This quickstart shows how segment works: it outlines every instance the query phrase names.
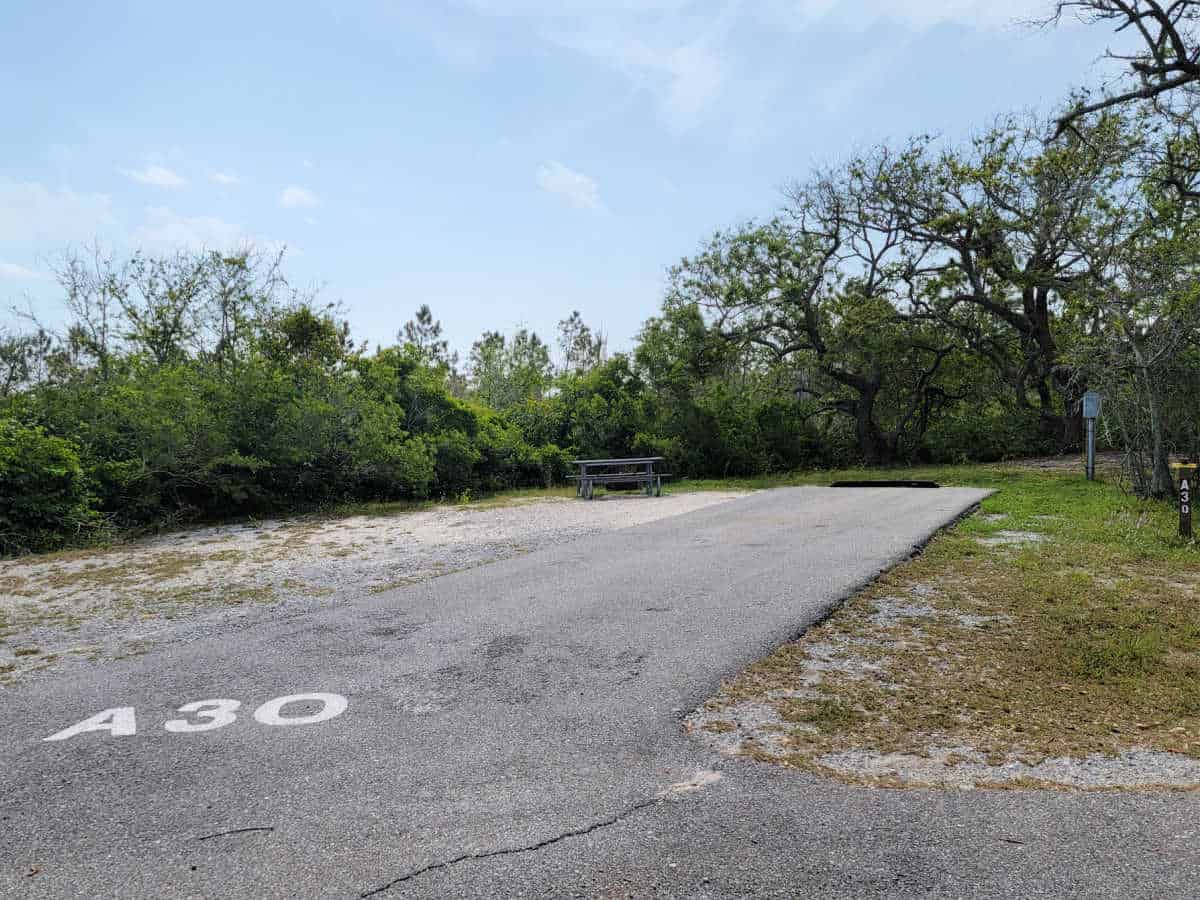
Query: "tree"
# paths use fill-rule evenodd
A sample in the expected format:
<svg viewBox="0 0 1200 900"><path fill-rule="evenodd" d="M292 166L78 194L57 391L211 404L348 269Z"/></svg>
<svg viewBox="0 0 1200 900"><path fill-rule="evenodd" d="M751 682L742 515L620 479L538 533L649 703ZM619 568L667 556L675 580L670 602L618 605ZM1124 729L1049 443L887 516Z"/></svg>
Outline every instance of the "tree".
<svg viewBox="0 0 1200 900"><path fill-rule="evenodd" d="M587 372L602 364L606 358L607 338L602 332L593 333L589 326L583 321L579 311L574 310L569 317L559 321L557 328L559 335L558 342L563 361L562 371L580 374Z"/></svg>
<svg viewBox="0 0 1200 900"><path fill-rule="evenodd" d="M788 218L717 234L698 256L684 261L671 271L671 302L694 303L707 312L718 332L726 339L762 350L774 365L787 368L795 375L795 393L815 398L819 411L841 414L852 420L861 457L869 463L888 463L917 446L936 406L949 399L936 381L940 369L959 344L926 324L903 316L900 274L908 263L899 217L870 208L888 170L886 157L869 163L858 161L843 170L822 174L789 190Z"/></svg>
<svg viewBox="0 0 1200 900"><path fill-rule="evenodd" d="M1037 411L1043 437L1057 449L1073 446L1079 441L1079 418L1071 413L1079 390L1062 358L1060 319L1063 293L1084 274L1083 262L1073 242L1074 233L1102 207L1106 186L1119 176L1127 153L1118 125L1101 122L1087 132L1047 149L1038 137L1039 127L1006 120L972 141L965 150L938 149L927 138L916 138L900 150L881 148L867 159L879 174L862 205L868 218L894 223L903 252L898 275L903 279L914 316L957 332L971 350L989 360L1010 386L1018 408Z"/></svg>
<svg viewBox="0 0 1200 900"><path fill-rule="evenodd" d="M1039 24L1053 25L1069 14L1088 24L1111 25L1116 33L1126 32L1133 36L1133 47L1121 52L1108 51L1108 57L1124 65L1125 75L1097 93L1087 88L1077 93L1055 121L1050 137L1051 143L1069 133L1081 136L1080 127L1097 113L1135 110L1149 121L1157 139L1146 143L1139 171L1145 176L1152 176L1187 200L1200 199L1200 192L1192 182L1200 169L1200 130L1197 113L1200 103L1200 0L1058 0L1052 15Z"/></svg>
<svg viewBox="0 0 1200 900"><path fill-rule="evenodd" d="M73 321L69 325L65 342L71 358L89 358L94 361L102 378L108 378L111 358L119 338L119 320L123 300L129 289L127 266L115 263L114 257L95 243L85 252L67 250L53 273L64 293L64 304Z"/></svg>
<svg viewBox="0 0 1200 900"><path fill-rule="evenodd" d="M1154 186L1157 181L1128 178L1113 183L1103 217L1094 218L1080 233L1076 242L1087 263L1087 276L1068 297L1081 337L1073 360L1079 377L1106 395L1108 420L1115 421L1126 450L1127 470L1139 495L1163 498L1175 493L1168 460L1172 450L1196 450L1196 348L1200 346L1200 219L1180 194Z"/></svg>
<svg viewBox="0 0 1200 900"><path fill-rule="evenodd" d="M52 337L46 332L40 329L34 332L25 334L10 334L0 329L0 398L8 397L28 388L44 375L52 347Z"/></svg>
<svg viewBox="0 0 1200 900"><path fill-rule="evenodd" d="M238 360L246 353L257 322L261 321L275 305L285 299L296 300L301 296L291 289L282 271L285 249L269 254L248 247L238 252L227 254L211 251L206 256L206 283L207 299L205 320L200 328L201 340L209 347L220 368Z"/></svg>
<svg viewBox="0 0 1200 900"><path fill-rule="evenodd" d="M246 352L254 325L279 303L307 304L314 298L291 288L282 273L283 249L271 256L249 247L233 254L181 251L162 256L149 256L138 250L123 260L96 245L84 250L67 250L54 272L63 289L70 318L60 348L70 360L95 364L102 378L108 376L111 357L126 351L145 354L160 366L192 354L210 353L220 368ZM49 330L30 315L40 330Z"/></svg>
<svg viewBox="0 0 1200 900"><path fill-rule="evenodd" d="M206 256L180 251L168 257L147 257L137 251L122 269L123 289L115 294L127 329L122 335L135 349L148 353L157 365L163 365L180 357L193 345L201 330L208 285L209 261Z"/></svg>
<svg viewBox="0 0 1200 900"><path fill-rule="evenodd" d="M397 335L398 339L414 346L425 361L430 364L451 364L447 341L441 338L442 328L440 321L434 320L429 304L422 304L416 312L414 318L405 323L401 332Z"/></svg>
<svg viewBox="0 0 1200 900"><path fill-rule="evenodd" d="M541 397L550 383L552 368L548 346L535 333L522 328L509 340L501 332L487 331L472 347L469 364L469 376L474 396L494 409L505 410L525 400Z"/></svg>
<svg viewBox="0 0 1200 900"><path fill-rule="evenodd" d="M1075 100L1056 121L1055 136L1057 137L1094 113L1125 105L1162 99L1174 94L1192 93L1200 82L1200 36L1196 33L1200 20L1200 0L1059 0L1055 5L1053 14L1040 24L1058 24L1064 15L1071 14L1085 23L1113 25L1115 32L1133 32L1138 43L1134 49L1124 52L1109 51L1108 56L1125 64L1132 83L1127 79L1114 90L1106 90L1097 98L1086 92Z"/></svg>

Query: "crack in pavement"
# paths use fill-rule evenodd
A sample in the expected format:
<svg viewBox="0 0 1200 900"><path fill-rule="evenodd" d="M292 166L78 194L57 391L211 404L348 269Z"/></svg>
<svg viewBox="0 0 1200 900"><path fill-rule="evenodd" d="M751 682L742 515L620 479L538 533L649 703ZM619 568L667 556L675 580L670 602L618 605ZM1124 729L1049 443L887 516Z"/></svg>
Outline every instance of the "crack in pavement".
<svg viewBox="0 0 1200 900"><path fill-rule="evenodd" d="M229 830L205 835L197 838L198 841L203 841L219 837L234 835L253 832L273 832L274 827L258 826L254 827L247 827Z"/></svg>
<svg viewBox="0 0 1200 900"><path fill-rule="evenodd" d="M432 863L402 875L380 886L359 895L360 899L378 895L428 872L451 867L463 862L536 851L570 838L584 836L602 828L608 827L616 824L645 808L665 800L666 796L658 796L639 802L605 819L568 831L529 845L463 854L448 860Z"/></svg>

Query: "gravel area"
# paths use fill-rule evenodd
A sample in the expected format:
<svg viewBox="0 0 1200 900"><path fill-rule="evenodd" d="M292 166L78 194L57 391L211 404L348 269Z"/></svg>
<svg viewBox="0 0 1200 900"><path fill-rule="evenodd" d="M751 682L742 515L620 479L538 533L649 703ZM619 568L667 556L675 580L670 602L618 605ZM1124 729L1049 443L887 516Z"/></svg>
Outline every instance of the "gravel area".
<svg viewBox="0 0 1200 900"><path fill-rule="evenodd" d="M0 562L0 684L35 671L137 653L200 627L218 629L291 610L330 605L583 537L685 513L737 497L739 492L682 492L651 499L639 494L613 494L588 502L559 497L512 500L508 502L437 506L390 515L360 515L337 519L301 518L202 528L105 549L25 557Z"/></svg>
<svg viewBox="0 0 1200 900"><path fill-rule="evenodd" d="M968 747L932 747L926 757L909 754L854 751L826 755L818 760L822 767L846 776L884 781L898 781L906 785L952 787L963 789L1036 783L1040 785L1084 789L1139 788L1193 788L1200 784L1200 761L1179 755L1142 749L1128 751L1114 757L1095 754L1079 759L1060 757L1047 759L1031 764L1015 758L998 765L989 764L981 754Z"/></svg>
<svg viewBox="0 0 1200 900"><path fill-rule="evenodd" d="M978 539L979 543L986 546L1020 546L1041 543L1047 539L1045 535L1039 532L1029 531L1000 530L990 536Z"/></svg>

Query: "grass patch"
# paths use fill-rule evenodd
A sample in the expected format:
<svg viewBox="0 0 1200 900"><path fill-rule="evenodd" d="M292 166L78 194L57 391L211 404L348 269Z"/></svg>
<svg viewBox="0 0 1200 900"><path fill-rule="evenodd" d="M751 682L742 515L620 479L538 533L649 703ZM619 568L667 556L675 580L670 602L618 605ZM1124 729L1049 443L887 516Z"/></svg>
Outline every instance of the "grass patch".
<svg viewBox="0 0 1200 900"><path fill-rule="evenodd" d="M976 514L936 537L921 555L890 571L815 628L728 682L707 706L716 719L742 701L771 704L787 728L783 750L767 752L754 745L752 756L817 769L822 755L849 750L925 754L933 747L972 746L993 761L1118 753L1136 746L1200 757L1200 548L1176 537L1177 514L1171 505L1138 501L1109 481L1086 482L1081 473L1013 465L912 468L904 476L997 489ZM872 474L857 471L795 476L787 483L817 483ZM1039 542L984 542L1000 533L1036 533Z"/></svg>

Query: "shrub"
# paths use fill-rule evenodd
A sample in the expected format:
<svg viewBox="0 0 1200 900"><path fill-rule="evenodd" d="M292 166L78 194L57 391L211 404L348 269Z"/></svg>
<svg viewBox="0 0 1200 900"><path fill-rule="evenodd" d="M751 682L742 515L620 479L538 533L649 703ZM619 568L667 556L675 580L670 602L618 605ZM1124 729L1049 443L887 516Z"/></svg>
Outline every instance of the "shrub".
<svg viewBox="0 0 1200 900"><path fill-rule="evenodd" d="M1055 447L1040 434L1037 411L1006 409L997 404L977 408L966 407L945 415L936 421L925 435L922 457L936 463L990 462L1005 459L1032 456L1055 452Z"/></svg>
<svg viewBox="0 0 1200 900"><path fill-rule="evenodd" d="M98 516L76 445L68 440L47 435L41 428L24 426L12 420L0 420L0 553L11 554L57 548L97 524Z"/></svg>
<svg viewBox="0 0 1200 900"><path fill-rule="evenodd" d="M438 435L434 441L435 459L435 483L437 493L441 496L456 496L474 487L474 474L482 454L465 434L459 431L449 431Z"/></svg>

